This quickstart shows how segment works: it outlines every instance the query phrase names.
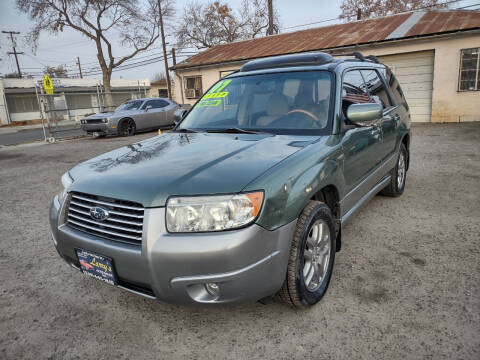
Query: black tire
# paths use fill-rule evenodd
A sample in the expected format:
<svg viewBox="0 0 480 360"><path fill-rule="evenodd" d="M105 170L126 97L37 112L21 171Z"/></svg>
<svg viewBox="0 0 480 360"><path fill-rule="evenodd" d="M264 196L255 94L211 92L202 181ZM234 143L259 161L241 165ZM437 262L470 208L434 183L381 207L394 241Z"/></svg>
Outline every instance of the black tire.
<svg viewBox="0 0 480 360"><path fill-rule="evenodd" d="M131 119L130 118L126 118L121 121L118 128L118 134L121 136L132 136L135 134L136 128L135 122Z"/></svg>
<svg viewBox="0 0 480 360"><path fill-rule="evenodd" d="M318 201L309 201L298 220L291 246L286 277L284 283L278 293L278 298L283 302L289 305L300 308L307 308L317 303L325 295L331 278L335 255L336 246L336 242L334 220L331 210L326 204ZM322 226L329 231L329 251L324 259L328 259L328 263L324 265L322 280L318 282L316 289L309 289L306 283L304 273L304 267L309 265L305 259L305 252L308 245L307 238L311 238L311 233L314 225L321 221Z"/></svg>
<svg viewBox="0 0 480 360"><path fill-rule="evenodd" d="M392 197L398 197L402 195L404 191L406 182L407 169L408 153L404 144L402 143L400 146L399 154L396 162L396 166L391 170L391 180L387 186L379 193L382 195ZM403 181L399 182L399 173L402 168L401 163L403 160Z"/></svg>

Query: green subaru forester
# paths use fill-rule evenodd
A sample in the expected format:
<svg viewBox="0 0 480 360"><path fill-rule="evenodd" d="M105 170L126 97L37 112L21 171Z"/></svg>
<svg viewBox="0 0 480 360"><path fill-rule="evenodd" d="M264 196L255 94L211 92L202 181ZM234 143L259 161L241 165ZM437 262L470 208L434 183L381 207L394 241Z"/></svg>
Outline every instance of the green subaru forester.
<svg viewBox="0 0 480 360"><path fill-rule="evenodd" d="M375 57L355 53L351 58L335 59L326 53L308 53L260 59L248 62L238 71L220 80L185 114L177 114L178 123L173 131L109 152L76 166L62 177L63 188L52 203L50 215L53 242L61 257L72 266L90 276L146 297L180 303L227 303L268 299L274 295L297 307L310 307L324 296L330 281L335 255L341 246L341 227L354 213L378 192L395 197L403 194L409 161L410 127L409 109L399 84L389 68L379 63Z"/></svg>

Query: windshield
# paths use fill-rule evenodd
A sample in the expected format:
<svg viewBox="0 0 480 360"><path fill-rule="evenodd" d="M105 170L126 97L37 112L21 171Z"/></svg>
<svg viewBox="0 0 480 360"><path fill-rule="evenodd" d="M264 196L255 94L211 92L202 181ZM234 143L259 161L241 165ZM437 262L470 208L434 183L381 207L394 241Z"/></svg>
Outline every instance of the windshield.
<svg viewBox="0 0 480 360"><path fill-rule="evenodd" d="M117 107L115 111L131 110L135 110L139 109L143 102L143 100L135 100L131 101L128 101L124 103Z"/></svg>
<svg viewBox="0 0 480 360"><path fill-rule="evenodd" d="M329 110L332 84L330 72L326 71L304 71L298 72L275 73L235 77L221 80L210 89L197 103L177 129L188 129L200 131L207 131L227 129L238 129L267 132L277 134L300 134L307 135L328 134L329 126Z"/></svg>

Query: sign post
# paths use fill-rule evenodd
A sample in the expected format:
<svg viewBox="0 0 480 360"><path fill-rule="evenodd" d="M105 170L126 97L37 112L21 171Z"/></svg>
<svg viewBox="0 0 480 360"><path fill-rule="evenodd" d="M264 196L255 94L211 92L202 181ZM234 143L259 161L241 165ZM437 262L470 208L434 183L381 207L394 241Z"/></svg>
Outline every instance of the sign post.
<svg viewBox="0 0 480 360"><path fill-rule="evenodd" d="M52 143L56 140L55 139L52 135L52 131L50 121L49 111L50 109L48 96L45 98L46 102L44 102L45 108L45 112L47 120L48 130L49 136L48 140L51 144ZM52 95L54 92L54 88L53 83L51 79L46 73L43 79L43 88L46 95Z"/></svg>

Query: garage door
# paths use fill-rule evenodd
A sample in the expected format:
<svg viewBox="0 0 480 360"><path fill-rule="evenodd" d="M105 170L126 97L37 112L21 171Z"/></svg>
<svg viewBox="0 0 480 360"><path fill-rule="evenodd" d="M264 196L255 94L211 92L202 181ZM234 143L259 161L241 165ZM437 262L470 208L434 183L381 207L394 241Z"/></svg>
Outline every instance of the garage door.
<svg viewBox="0 0 480 360"><path fill-rule="evenodd" d="M390 67L398 79L401 85L410 108L411 117L413 122L431 122L433 79L434 51L426 51L424 52L418 52L384 56L378 56L379 60Z"/></svg>

